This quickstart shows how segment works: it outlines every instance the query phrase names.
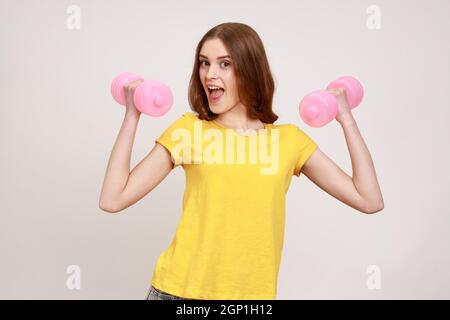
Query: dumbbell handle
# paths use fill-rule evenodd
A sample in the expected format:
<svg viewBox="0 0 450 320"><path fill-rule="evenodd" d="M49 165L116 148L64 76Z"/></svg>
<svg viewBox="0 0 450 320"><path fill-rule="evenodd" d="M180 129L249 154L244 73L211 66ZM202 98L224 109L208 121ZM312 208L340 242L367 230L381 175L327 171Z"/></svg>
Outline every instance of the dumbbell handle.
<svg viewBox="0 0 450 320"><path fill-rule="evenodd" d="M355 78L350 76L343 76L333 81L328 85L326 89L344 88L346 92L347 101L350 109L352 109L359 105L362 100L364 95L364 91L363 87L359 81Z"/></svg>
<svg viewBox="0 0 450 320"><path fill-rule="evenodd" d="M170 110L173 102L173 96L169 87L163 83L155 80L145 80L140 76L130 72L123 72L114 78L111 84L111 93L115 101L120 104L125 106L126 104L124 85L133 81L140 80L144 81L134 90L133 100L137 109L141 112L154 117L162 116L163 115Z"/></svg>
<svg viewBox="0 0 450 320"><path fill-rule="evenodd" d="M325 90L316 90L305 96L299 104L299 114L303 121L309 125L315 127L320 127L335 119L338 113L338 104L334 95ZM351 110L360 103L364 94L363 88L359 81L352 77L348 76L344 76L333 81L328 85L327 90L337 88L345 88L347 100Z"/></svg>
<svg viewBox="0 0 450 320"><path fill-rule="evenodd" d="M130 72L123 72L115 77L112 82L111 85L111 94L115 101L121 105L126 105L126 95L125 93L124 86L128 83L138 80L140 80L144 81L144 79L140 76Z"/></svg>

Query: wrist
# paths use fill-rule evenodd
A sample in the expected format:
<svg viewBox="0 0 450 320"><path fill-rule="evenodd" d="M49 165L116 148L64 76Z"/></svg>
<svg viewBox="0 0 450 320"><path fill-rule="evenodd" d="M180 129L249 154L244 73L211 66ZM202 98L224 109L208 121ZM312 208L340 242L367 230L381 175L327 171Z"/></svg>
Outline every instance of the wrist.
<svg viewBox="0 0 450 320"><path fill-rule="evenodd" d="M139 119L141 114L140 112L136 111L129 111L129 110L128 108L125 114L125 118L128 119L133 119L131 120Z"/></svg>
<svg viewBox="0 0 450 320"><path fill-rule="evenodd" d="M347 114L342 115L338 118L336 119L342 126L346 125L350 125L355 123L356 122L352 114L351 113L347 113Z"/></svg>

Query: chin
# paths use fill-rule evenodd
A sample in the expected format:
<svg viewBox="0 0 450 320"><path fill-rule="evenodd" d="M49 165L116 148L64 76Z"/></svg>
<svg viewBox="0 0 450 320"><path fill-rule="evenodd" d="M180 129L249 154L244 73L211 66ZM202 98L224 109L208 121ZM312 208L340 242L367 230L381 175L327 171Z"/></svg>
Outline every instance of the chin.
<svg viewBox="0 0 450 320"><path fill-rule="evenodd" d="M222 107L218 105L213 105L209 104L209 107L212 112L216 114L220 114L225 112L227 111L225 107Z"/></svg>

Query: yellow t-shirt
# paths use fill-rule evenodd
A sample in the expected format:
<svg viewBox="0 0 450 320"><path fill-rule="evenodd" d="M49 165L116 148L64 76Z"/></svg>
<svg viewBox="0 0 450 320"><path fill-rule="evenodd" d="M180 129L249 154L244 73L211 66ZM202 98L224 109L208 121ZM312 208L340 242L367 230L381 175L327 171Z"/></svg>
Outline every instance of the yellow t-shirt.
<svg viewBox="0 0 450 320"><path fill-rule="evenodd" d="M172 156L176 167L182 165L186 176L186 186L183 198L183 209L173 240L167 249L161 253L156 263L151 283L155 288L173 295L186 298L215 300L236 299L276 299L277 281L284 237L285 213L285 196L293 175L299 176L302 166L318 145L294 124L265 124L265 128L250 135L227 128L215 121L200 120L194 112L186 112L169 126L156 141L168 149Z"/></svg>

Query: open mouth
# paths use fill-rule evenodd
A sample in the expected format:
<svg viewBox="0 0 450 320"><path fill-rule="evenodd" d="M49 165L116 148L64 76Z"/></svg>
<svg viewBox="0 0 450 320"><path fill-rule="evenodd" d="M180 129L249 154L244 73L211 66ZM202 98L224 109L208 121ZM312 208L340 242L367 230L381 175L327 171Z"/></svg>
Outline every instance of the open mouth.
<svg viewBox="0 0 450 320"><path fill-rule="evenodd" d="M213 89L207 88L207 89L209 93L209 94L213 94L212 93L221 91L224 92L224 89L222 88L217 88Z"/></svg>
<svg viewBox="0 0 450 320"><path fill-rule="evenodd" d="M207 88L209 94L209 98L213 101L217 101L222 97L224 93L224 89L219 87L212 89L211 88Z"/></svg>

